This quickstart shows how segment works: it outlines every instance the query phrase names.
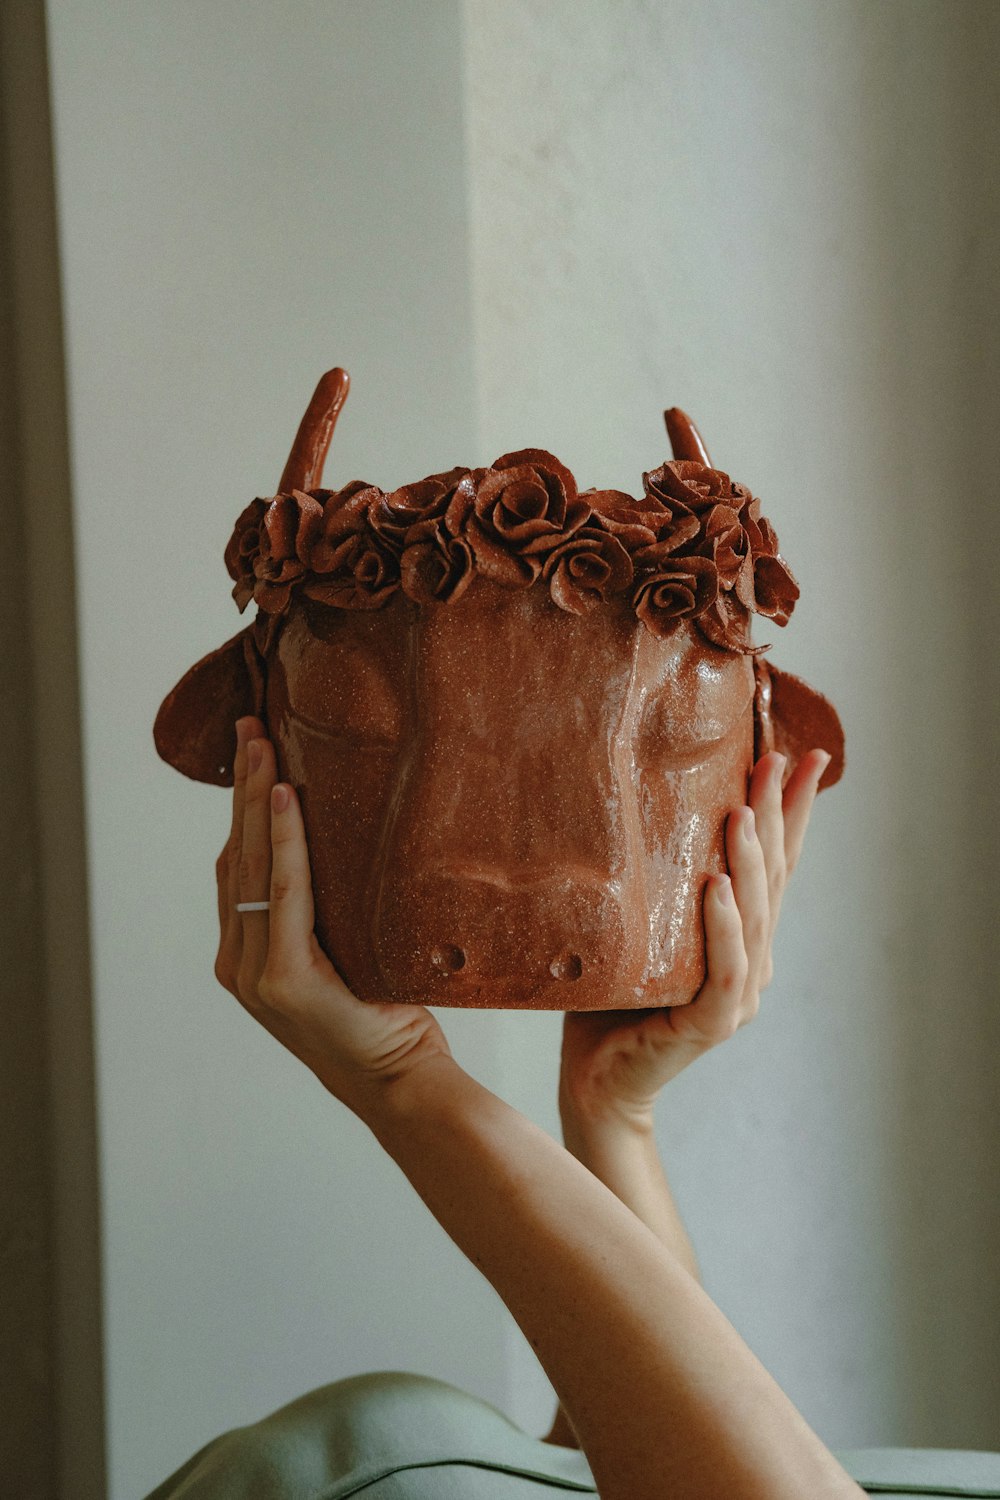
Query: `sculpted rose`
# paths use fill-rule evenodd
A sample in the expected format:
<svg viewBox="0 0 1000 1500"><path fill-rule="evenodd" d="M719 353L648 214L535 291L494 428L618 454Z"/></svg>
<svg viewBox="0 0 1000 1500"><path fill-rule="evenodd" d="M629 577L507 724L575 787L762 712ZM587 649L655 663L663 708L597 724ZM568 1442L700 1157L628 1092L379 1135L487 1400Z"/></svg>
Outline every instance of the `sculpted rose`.
<svg viewBox="0 0 1000 1500"><path fill-rule="evenodd" d="M297 490L270 500L255 499L239 517L224 556L227 567L236 584L233 594L242 612L252 597L259 607L272 614L281 614L287 610L293 585L302 579L309 565L309 554L323 515L323 506L314 495Z"/></svg>
<svg viewBox="0 0 1000 1500"><path fill-rule="evenodd" d="M525 449L503 455L489 468L454 468L388 492L356 480L338 491L293 489L270 500L256 499L240 515L225 554L241 611L253 598L259 606L258 627L271 642L296 588L314 602L346 609L379 609L399 589L418 604L447 603L462 596L478 574L507 588L524 588L541 578L558 608L580 615L626 591L642 623L656 635L667 636L681 620L691 619L709 643L742 654L752 652L748 628L752 611L785 625L798 597L798 585L778 550L778 538L753 494L722 471L690 458L675 459L644 475L641 499L617 490L579 492L571 472L546 450Z"/></svg>
<svg viewBox="0 0 1000 1500"><path fill-rule="evenodd" d="M372 528L391 550L401 553L416 526L443 516L459 482L469 471L461 466L399 488L387 494L381 494L377 502L372 505L370 515Z"/></svg>
<svg viewBox="0 0 1000 1500"><path fill-rule="evenodd" d="M748 610L754 607L753 566L751 539L741 522L739 512L728 505L716 504L702 516L699 551L714 561L719 574L720 589L726 593L734 589L741 604Z"/></svg>
<svg viewBox="0 0 1000 1500"><path fill-rule="evenodd" d="M592 522L611 532L631 553L669 534L678 545L691 539L699 534L700 524L695 516L678 516L656 497L645 495L641 501L623 492L612 490L592 491L583 492L582 498L590 504L593 512Z"/></svg>
<svg viewBox="0 0 1000 1500"><path fill-rule="evenodd" d="M257 581L254 564L259 553L261 528L264 514L270 501L258 498L250 502L237 519L233 532L225 550L224 557L227 570L235 583L232 593L241 613L253 597L255 585Z"/></svg>
<svg viewBox="0 0 1000 1500"><path fill-rule="evenodd" d="M471 547L464 537L450 534L443 517L425 521L411 527L400 561L401 584L404 592L418 603L445 603L458 598L471 583L475 569Z"/></svg>
<svg viewBox="0 0 1000 1500"><path fill-rule="evenodd" d="M687 512L697 514L710 509L721 500L737 509L752 496L744 486L734 483L726 473L691 460L672 460L643 476L644 488L647 497L658 500L674 514Z"/></svg>
<svg viewBox="0 0 1000 1500"><path fill-rule="evenodd" d="M653 634L662 638L670 634L682 620L701 615L716 599L718 592L718 574L713 560L702 556L678 554L668 540L643 549L635 554L636 578L632 599L637 615Z"/></svg>
<svg viewBox="0 0 1000 1500"><path fill-rule="evenodd" d="M543 577L548 580L552 599L561 609L578 614L585 613L626 588L633 578L633 565L628 553L618 539L608 532L588 525L582 527L548 553L543 564Z"/></svg>
<svg viewBox="0 0 1000 1500"><path fill-rule="evenodd" d="M311 550L311 579L303 588L304 595L317 602L347 609L373 609L381 607L399 586L398 559L382 542L370 524L370 510L381 500L382 492L375 487L356 481L329 496L323 509L321 525Z"/></svg>
<svg viewBox="0 0 1000 1500"><path fill-rule="evenodd" d="M505 587L527 587L540 575L546 554L588 520L591 507L579 497L573 475L552 455L543 450L528 449L501 456L489 470L473 471L459 483L446 516L449 532L466 536L479 571Z"/></svg>

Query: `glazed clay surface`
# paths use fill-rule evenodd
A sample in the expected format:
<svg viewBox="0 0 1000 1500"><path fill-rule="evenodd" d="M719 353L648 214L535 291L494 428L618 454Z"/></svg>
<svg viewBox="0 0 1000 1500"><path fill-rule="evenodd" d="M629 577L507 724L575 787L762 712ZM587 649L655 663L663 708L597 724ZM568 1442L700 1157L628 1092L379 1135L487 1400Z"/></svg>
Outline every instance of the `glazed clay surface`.
<svg viewBox="0 0 1000 1500"><path fill-rule="evenodd" d="M376 613L295 607L283 628L267 678L266 712L282 776L300 790L312 859L319 939L354 992L362 998L410 1000L440 1005L575 1009L672 1005L689 1001L703 979L702 892L708 875L725 869L721 831L726 811L743 804L754 745L752 659L710 647L688 626L659 641L622 604L577 616L558 609L542 589L512 591L481 581L449 606L420 607L401 594Z"/></svg>
<svg viewBox="0 0 1000 1500"><path fill-rule="evenodd" d="M834 708L807 684L764 663L749 637L753 612L785 625L799 592L758 499L711 464L695 426L678 408L665 413L674 459L643 477L643 497L578 489L573 475L552 455L536 448L504 455L487 469L454 469L387 493L357 480L336 491L320 489L324 457L349 384L339 368L323 376L300 427L276 497L251 501L237 522L225 556L239 607L257 602L257 620L189 670L162 704L153 732L159 753L184 774L222 786L232 785L236 717L257 714L275 743L280 776L295 786L303 807L314 882L317 937L359 998L484 1008L621 1009L679 1005L692 1000L704 978L703 895L709 877L724 870L725 815L744 803L752 760L774 747L794 759L815 745L832 753L820 787L832 785L843 772L843 735Z"/></svg>

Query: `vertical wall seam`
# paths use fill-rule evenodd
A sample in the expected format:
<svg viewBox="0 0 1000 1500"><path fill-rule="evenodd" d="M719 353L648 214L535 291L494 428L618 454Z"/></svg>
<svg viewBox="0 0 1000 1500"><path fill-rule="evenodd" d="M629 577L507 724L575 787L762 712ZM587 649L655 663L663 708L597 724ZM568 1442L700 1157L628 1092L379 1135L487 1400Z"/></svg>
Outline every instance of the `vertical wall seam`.
<svg viewBox="0 0 1000 1500"><path fill-rule="evenodd" d="M48 1146L52 1168L54 1345L55 1349L54 1428L45 1434L59 1469L59 1493L67 1500L101 1500L105 1493L103 1368L95 1086L73 537L59 258L44 0L28 0L3 10L2 68L13 335L11 355L17 457L17 498L25 534L25 638L19 644L31 657L31 744L40 869L38 900L44 975L48 1061Z"/></svg>

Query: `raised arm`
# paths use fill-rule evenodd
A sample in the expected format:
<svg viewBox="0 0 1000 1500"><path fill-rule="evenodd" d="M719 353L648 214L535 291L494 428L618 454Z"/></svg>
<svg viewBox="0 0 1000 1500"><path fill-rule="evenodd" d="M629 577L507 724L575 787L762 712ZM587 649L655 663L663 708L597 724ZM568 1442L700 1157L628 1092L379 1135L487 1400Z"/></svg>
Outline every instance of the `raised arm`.
<svg viewBox="0 0 1000 1500"><path fill-rule="evenodd" d="M468 1076L451 1057L437 1023L422 1007L363 1004L348 992L315 940L308 858L299 807L291 788L276 785L272 746L257 738L252 771L245 744L238 753L233 833L219 865L220 950L216 974L250 1011L370 1127L452 1238L495 1287L534 1348L573 1422L604 1500L795 1500L861 1496L857 1488L689 1273L644 1224L560 1145ZM270 911L235 915L236 902L269 900ZM263 726L245 720L240 728L259 734Z"/></svg>
<svg viewBox="0 0 1000 1500"><path fill-rule="evenodd" d="M564 1140L567 1148L655 1233L663 1244L695 1278L701 1280L696 1255L675 1202L657 1146L653 1115L654 1103L664 1085L697 1058L732 1035L758 1012L760 993L772 976L771 950L785 887L799 857L818 784L830 756L818 749L804 756L782 786L786 758L774 753L764 756L752 771L746 808L733 811L726 823L728 877L717 877L705 890L704 922L708 963L705 984L691 1005L671 1010L567 1014L564 1024L559 1103ZM566 1413L560 1405L546 1440L573 1447L578 1441Z"/></svg>

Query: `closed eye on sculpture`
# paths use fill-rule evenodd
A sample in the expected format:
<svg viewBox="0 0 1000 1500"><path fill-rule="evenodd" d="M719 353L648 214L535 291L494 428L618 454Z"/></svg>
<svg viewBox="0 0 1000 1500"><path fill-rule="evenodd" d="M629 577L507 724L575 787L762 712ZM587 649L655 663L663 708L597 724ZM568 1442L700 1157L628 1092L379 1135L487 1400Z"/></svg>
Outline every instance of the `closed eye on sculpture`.
<svg viewBox="0 0 1000 1500"><path fill-rule="evenodd" d="M326 739L344 739L375 747L392 748L396 746L400 737L399 731L381 728L366 717L344 712L334 711L328 722L320 722L316 718L291 710L288 715L289 722L303 727L315 736Z"/></svg>
<svg viewBox="0 0 1000 1500"><path fill-rule="evenodd" d="M752 704L752 677L747 680L747 693L734 698L731 678L722 674L700 673L684 682L672 679L649 697L640 718L636 743L636 761L640 766L691 767L716 755L741 725Z"/></svg>
<svg viewBox="0 0 1000 1500"><path fill-rule="evenodd" d="M663 711L654 707L645 716L637 738L635 758L639 767L664 769L691 768L710 759L724 749L739 726L739 718L726 725L717 720L691 719L678 721L678 716L671 710Z"/></svg>
<svg viewBox="0 0 1000 1500"><path fill-rule="evenodd" d="M376 644L367 621L355 619L354 612L312 607L307 611L294 614L280 637L275 666L282 674L291 717L314 733L329 738L343 738L369 745L395 746L403 732L406 695L405 655L390 636L388 644Z"/></svg>
<svg viewBox="0 0 1000 1500"><path fill-rule="evenodd" d="M328 737L342 737L367 743L390 745L396 744L402 734L403 716L399 696L382 672L369 661L362 667L355 659L342 662L332 661L322 673L323 685L311 683L312 674L306 674L307 680L297 679L297 693L290 695L291 718ZM310 707L306 713L296 699Z"/></svg>

